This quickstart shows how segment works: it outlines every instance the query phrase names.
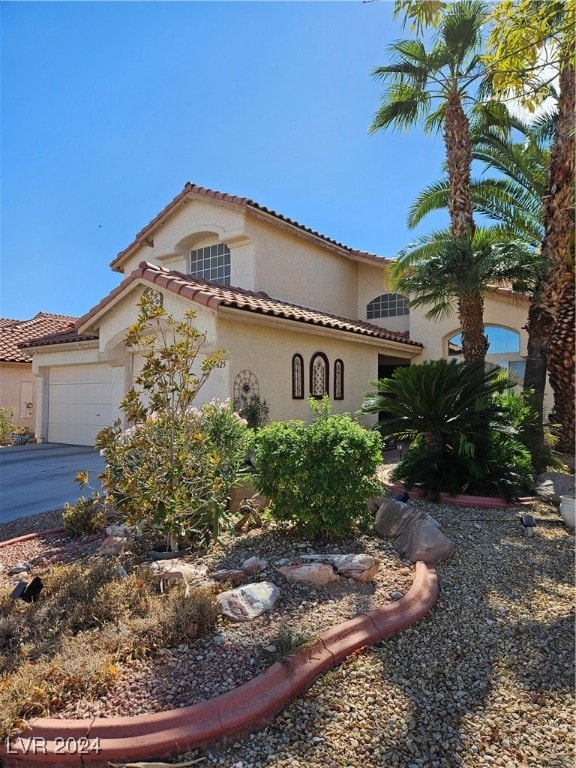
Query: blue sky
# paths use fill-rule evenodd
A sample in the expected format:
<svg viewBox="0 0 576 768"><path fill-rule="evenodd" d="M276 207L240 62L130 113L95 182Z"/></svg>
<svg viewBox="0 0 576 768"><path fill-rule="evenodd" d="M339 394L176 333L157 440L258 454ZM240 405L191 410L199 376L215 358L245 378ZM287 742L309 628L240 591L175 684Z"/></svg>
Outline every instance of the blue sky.
<svg viewBox="0 0 576 768"><path fill-rule="evenodd" d="M405 134L388 131L369 136L368 128L379 103L380 86L369 73L385 60L385 45L408 34L392 19L392 2L237 2L1 2L1 214L2 218L0 316L25 319L40 310L81 316L119 283L121 277L109 269L109 263L188 182L250 198L354 248L392 256L415 236L405 225L408 206L422 188L442 175L443 148L441 136L425 136L419 128ZM436 227L438 218L423 223L416 234Z"/></svg>

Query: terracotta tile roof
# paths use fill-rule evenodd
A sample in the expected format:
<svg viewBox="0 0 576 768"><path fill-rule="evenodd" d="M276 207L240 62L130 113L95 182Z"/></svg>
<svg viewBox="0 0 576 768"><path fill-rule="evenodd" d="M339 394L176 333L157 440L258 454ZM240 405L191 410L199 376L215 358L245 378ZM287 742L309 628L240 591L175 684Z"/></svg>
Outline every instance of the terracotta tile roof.
<svg viewBox="0 0 576 768"><path fill-rule="evenodd" d="M143 261L129 276L106 297L76 323L76 329L89 329L92 321L133 283L142 280L175 293L195 302L215 309L221 306L293 321L384 340L388 340L420 348L422 344L410 340L407 333L393 332L363 321L351 319L275 299L262 292L254 292L192 277Z"/></svg>
<svg viewBox="0 0 576 768"><path fill-rule="evenodd" d="M31 362L21 351L22 345L33 339L59 333L73 326L77 318L69 316L40 312L28 320L12 320L0 317L0 362Z"/></svg>
<svg viewBox="0 0 576 768"><path fill-rule="evenodd" d="M381 264L389 261L383 257L357 249L353 249L265 206L259 204L248 198L228 194L209 189L187 182L181 192L141 230L137 234L131 244L117 255L110 265L112 269L119 269L122 261L135 248L146 241L152 234L155 228L159 225L170 215L188 200L203 198L208 198L225 202L247 210L254 210L270 216L318 238L341 250L350 257L361 260L375 261Z"/></svg>

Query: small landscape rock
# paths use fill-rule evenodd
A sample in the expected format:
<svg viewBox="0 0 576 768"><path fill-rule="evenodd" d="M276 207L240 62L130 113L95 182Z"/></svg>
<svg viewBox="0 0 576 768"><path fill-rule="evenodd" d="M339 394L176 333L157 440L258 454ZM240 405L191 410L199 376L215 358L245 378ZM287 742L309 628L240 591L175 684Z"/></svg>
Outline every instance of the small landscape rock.
<svg viewBox="0 0 576 768"><path fill-rule="evenodd" d="M372 581L379 569L380 564L377 558L366 554L341 554L321 555L311 554L302 556L303 559L329 563L333 565L336 570L341 576L358 581L367 582Z"/></svg>
<svg viewBox="0 0 576 768"><path fill-rule="evenodd" d="M28 572L31 570L30 564L26 562L22 562L14 564L10 567L9 571L9 575L13 576L21 573Z"/></svg>
<svg viewBox="0 0 576 768"><path fill-rule="evenodd" d="M246 585L219 594L216 598L224 615L235 621L248 621L273 608L280 595L280 589L274 584L270 582L260 582Z"/></svg>
<svg viewBox="0 0 576 768"><path fill-rule="evenodd" d="M225 581L241 581L246 575L245 571L241 569L221 569L223 570L216 571L210 574L210 578L218 582Z"/></svg>
<svg viewBox="0 0 576 768"><path fill-rule="evenodd" d="M148 566L153 573L163 578L172 579L182 579L187 582L196 581L201 581L206 578L208 571L207 566L197 566L177 558L170 560L164 560L151 562Z"/></svg>
<svg viewBox="0 0 576 768"><path fill-rule="evenodd" d="M307 565L289 565L278 569L288 580L318 585L323 586L338 581L338 576L331 565L323 563L315 563Z"/></svg>
<svg viewBox="0 0 576 768"><path fill-rule="evenodd" d="M254 556L245 560L241 566L242 571L249 575L253 575L259 573L263 571L267 568L268 564L266 560Z"/></svg>

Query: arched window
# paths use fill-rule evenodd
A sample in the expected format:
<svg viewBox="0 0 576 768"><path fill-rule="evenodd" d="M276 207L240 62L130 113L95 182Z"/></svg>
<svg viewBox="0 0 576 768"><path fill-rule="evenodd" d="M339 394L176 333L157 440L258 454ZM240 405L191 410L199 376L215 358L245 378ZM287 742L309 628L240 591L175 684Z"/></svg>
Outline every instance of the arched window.
<svg viewBox="0 0 576 768"><path fill-rule="evenodd" d="M191 250L190 259L190 274L194 276L228 285L230 284L230 251L228 247L224 242L213 245Z"/></svg>
<svg viewBox="0 0 576 768"><path fill-rule="evenodd" d="M369 302L367 306L367 319L374 319L399 316L409 314L408 298L404 296L396 293L382 294Z"/></svg>
<svg viewBox="0 0 576 768"><path fill-rule="evenodd" d="M519 354L520 350L520 335L517 331L497 326L486 325L484 331L489 341L488 355L501 354ZM448 355L453 356L462 355L462 336L459 332L448 340Z"/></svg>
<svg viewBox="0 0 576 768"><path fill-rule="evenodd" d="M310 363L310 392L312 397L320 399L329 393L329 365L328 360L325 354L321 352L317 352L312 357Z"/></svg>
<svg viewBox="0 0 576 768"><path fill-rule="evenodd" d="M344 364L341 359L337 359L334 363L334 400L344 400Z"/></svg>
<svg viewBox="0 0 576 768"><path fill-rule="evenodd" d="M292 399L304 399L304 374L303 359L300 354L295 354L292 359Z"/></svg>

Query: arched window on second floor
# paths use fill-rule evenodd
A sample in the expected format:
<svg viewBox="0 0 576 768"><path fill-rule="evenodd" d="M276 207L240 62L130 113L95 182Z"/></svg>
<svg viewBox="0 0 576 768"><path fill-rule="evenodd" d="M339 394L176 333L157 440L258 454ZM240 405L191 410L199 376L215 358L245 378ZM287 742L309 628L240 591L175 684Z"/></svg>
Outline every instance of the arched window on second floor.
<svg viewBox="0 0 576 768"><path fill-rule="evenodd" d="M325 395L329 395L329 364L328 359L325 354L321 352L317 352L312 357L310 363L310 392L311 396L317 399L321 399Z"/></svg>
<svg viewBox="0 0 576 768"><path fill-rule="evenodd" d="M228 247L224 242L191 250L190 255L190 275L228 285L230 284L231 273L230 268L230 251Z"/></svg>
<svg viewBox="0 0 576 768"><path fill-rule="evenodd" d="M398 293L389 293L378 296L368 303L367 308L367 320L389 317L394 317L404 315L409 315L409 311L408 298Z"/></svg>

